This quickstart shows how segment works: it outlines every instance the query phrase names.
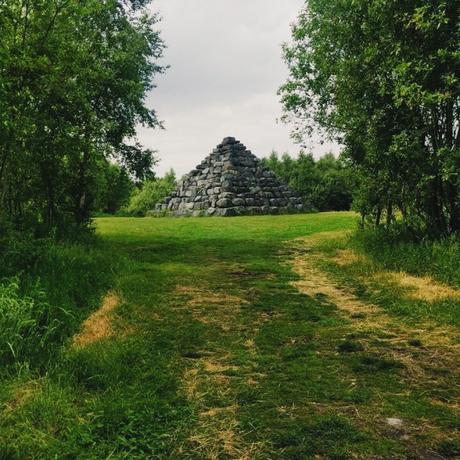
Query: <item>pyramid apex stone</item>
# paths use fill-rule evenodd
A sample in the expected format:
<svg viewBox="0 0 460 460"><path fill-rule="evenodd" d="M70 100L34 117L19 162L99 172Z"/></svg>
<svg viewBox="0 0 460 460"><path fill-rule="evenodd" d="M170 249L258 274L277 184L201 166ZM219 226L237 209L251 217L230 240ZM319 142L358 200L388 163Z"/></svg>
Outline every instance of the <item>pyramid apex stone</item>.
<svg viewBox="0 0 460 460"><path fill-rule="evenodd" d="M181 216L226 216L291 213L305 211L302 199L263 165L261 161L242 144L233 137L226 137L209 156L204 159L200 164L180 181L176 190L161 203L157 205L155 212L159 215L167 214Z"/></svg>
<svg viewBox="0 0 460 460"><path fill-rule="evenodd" d="M221 145L232 145L238 143L238 142L235 137L225 137L221 143Z"/></svg>

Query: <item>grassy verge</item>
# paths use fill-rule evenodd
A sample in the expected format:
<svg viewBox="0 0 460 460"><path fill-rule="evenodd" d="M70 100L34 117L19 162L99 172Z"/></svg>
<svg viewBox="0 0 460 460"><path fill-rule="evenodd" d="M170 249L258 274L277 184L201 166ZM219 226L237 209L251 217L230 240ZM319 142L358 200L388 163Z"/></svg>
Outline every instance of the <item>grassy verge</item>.
<svg viewBox="0 0 460 460"><path fill-rule="evenodd" d="M0 402L2 409L0 444L0 458L27 458L32 447L29 443L34 441L43 442L30 433L40 433L40 426L45 426L50 418L57 427L61 423L60 414L67 409L61 402L64 394L68 393L66 386L58 385L50 375L62 376L62 352L90 312L97 308L102 297L112 284L117 264L116 258L111 257L103 246L94 241L89 244L56 243L48 240L31 241L16 239L3 246L0 259L0 271L2 278L0 285ZM27 413L33 415L21 437L26 444L22 447L8 442L9 436L14 436L13 431L22 430L22 417L27 417ZM12 421L17 424L12 432L9 425ZM20 413L23 405L28 412ZM41 439L46 435L40 434Z"/></svg>
<svg viewBox="0 0 460 460"><path fill-rule="evenodd" d="M0 259L0 323L1 337L0 354L3 366L1 373L14 373L15 369L22 366L35 369L39 372L46 371L48 364L55 360L60 348L78 329L83 319L99 304L101 297L110 286L116 269L116 262L100 244L61 244L46 240L33 241L29 240L12 240L2 248Z"/></svg>
<svg viewBox="0 0 460 460"><path fill-rule="evenodd" d="M439 241L432 241L428 240L416 242L404 236L400 231L382 229L378 231L368 231L358 232L351 243L356 249L367 254L376 264L391 270L402 270L418 275L430 275L438 280L455 286L460 287L460 242L455 238Z"/></svg>
<svg viewBox="0 0 460 460"><path fill-rule="evenodd" d="M342 339L336 344L336 352L352 372L350 376L350 387L364 399L348 408L357 412L347 415L380 436L380 447L384 441L394 443L385 458L452 458L460 454L458 433L459 361L460 338L458 329L460 313L460 293L455 287L444 284L429 275L429 267L414 273L403 271L403 266L391 262L389 255L375 254L366 250L363 239L376 237L371 235L356 234L352 236L343 234L320 234L306 241L308 258L302 257L297 262L301 280L297 285L302 292L335 305L346 324L342 329ZM397 420L398 426L390 425ZM342 380L346 376L340 372ZM333 333L340 329L334 327Z"/></svg>
<svg viewBox="0 0 460 460"><path fill-rule="evenodd" d="M356 217L350 213L328 213L315 215L213 219L100 219L97 224L103 242L96 257L102 276L94 280L95 293L99 287L111 288L110 301L80 327L81 331L93 330L100 334L78 343L68 338L45 373L24 373L4 379L0 424L0 451L4 458L100 458L269 459L360 458L364 459L445 458L457 455L455 399L460 395L455 383L453 343L442 339L441 329L455 331L448 316L430 304L413 314L409 305L400 311L395 305L405 298L406 289L395 290L387 279L377 281L394 297L379 295L363 277L370 264L377 272L385 269L357 254L342 232L356 228ZM78 291L88 295L96 272L88 269L88 281ZM116 276L107 274L114 260L119 261ZM88 304L79 322L93 310Z"/></svg>

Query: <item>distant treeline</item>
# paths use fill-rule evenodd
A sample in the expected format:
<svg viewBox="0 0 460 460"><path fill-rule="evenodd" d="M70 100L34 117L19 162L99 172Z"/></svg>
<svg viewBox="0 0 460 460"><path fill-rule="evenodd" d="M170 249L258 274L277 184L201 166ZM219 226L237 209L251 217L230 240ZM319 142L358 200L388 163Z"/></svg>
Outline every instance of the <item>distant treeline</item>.
<svg viewBox="0 0 460 460"><path fill-rule="evenodd" d="M268 158L262 158L263 164L274 172L281 180L287 184L303 198L307 208L313 211L334 211L350 210L357 190L357 180L355 172L348 162L341 157L337 158L333 154L328 154L317 160L310 154L300 153L295 159L286 153L280 156L277 152L273 151ZM107 164L100 178L95 209L96 214L111 214L131 216L144 216L155 209L155 205L169 195L176 185L176 175L172 169L162 177L152 177L137 183L131 180L122 167L112 164Z"/></svg>
<svg viewBox="0 0 460 460"><path fill-rule="evenodd" d="M303 198L307 209L314 211L334 211L350 210L357 190L357 181L356 174L350 164L341 157L337 158L333 154L328 154L317 160L310 154L300 153L295 159L286 153L281 156L273 150L268 158L262 158L263 164L274 172L281 180L287 184ZM135 216L144 216L155 209L155 205L169 195L176 185L176 175L172 169L162 177L153 177L135 184L118 165L108 164L100 178L96 206L96 214L111 214Z"/></svg>
<svg viewBox="0 0 460 460"><path fill-rule="evenodd" d="M337 158L332 154L328 154L317 160L310 154L300 153L297 158L293 158L286 153L281 156L274 150L269 157L262 160L264 164L301 196L305 199L305 203L310 210L327 211L334 210L339 211L351 209L354 191L356 187L356 177L350 165L342 158Z"/></svg>
<svg viewBox="0 0 460 460"><path fill-rule="evenodd" d="M162 177L157 177L152 175L143 181L134 181L127 173L124 167L115 164L107 163L101 171L99 175L93 210L93 216L101 215L144 216L154 209L156 204L168 195L176 185L176 177L175 173L172 169Z"/></svg>

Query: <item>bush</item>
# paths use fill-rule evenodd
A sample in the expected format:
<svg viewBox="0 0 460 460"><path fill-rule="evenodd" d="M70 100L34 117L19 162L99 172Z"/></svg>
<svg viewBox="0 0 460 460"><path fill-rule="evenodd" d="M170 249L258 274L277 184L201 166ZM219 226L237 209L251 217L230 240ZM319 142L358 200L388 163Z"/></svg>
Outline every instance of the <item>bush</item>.
<svg viewBox="0 0 460 460"><path fill-rule="evenodd" d="M132 195L126 210L130 215L139 216L145 216L147 212L153 210L157 203L161 201L172 192L176 185L176 179L174 171L172 170L162 178L146 181L144 183L141 189L137 189Z"/></svg>

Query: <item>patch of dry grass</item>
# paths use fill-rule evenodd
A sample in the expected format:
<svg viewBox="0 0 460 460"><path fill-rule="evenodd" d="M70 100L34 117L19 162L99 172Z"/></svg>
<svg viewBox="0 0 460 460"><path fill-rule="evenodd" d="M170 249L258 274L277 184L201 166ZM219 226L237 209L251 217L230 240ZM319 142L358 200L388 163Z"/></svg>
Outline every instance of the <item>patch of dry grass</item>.
<svg viewBox="0 0 460 460"><path fill-rule="evenodd" d="M297 239L294 244L294 255L291 260L292 267L299 277L293 284L300 292L312 297L324 296L342 312L346 314L351 332L362 338L360 342L368 352L398 361L404 365L403 373L408 382L429 382L433 385L446 385L453 377L431 372L438 367L449 369L455 374L460 368L460 346L458 338L458 330L454 327L439 324L427 319L417 321L416 327L411 327L399 319L392 316L376 305L359 298L346 286L338 286L330 274L320 268L322 263L327 257L338 265L349 263L358 263L362 260L350 250L340 252L338 256L327 256L320 248L322 242L341 236L334 233L334 235L318 234L311 238ZM410 287L410 294L426 301L432 301L455 295L456 291L449 287L441 285L430 278L420 278L398 273L386 272L384 277L380 271L378 277L380 283L396 283ZM370 289L377 276L374 273L370 273L367 283ZM421 345L415 348L409 344L417 339ZM449 406L454 409L458 401L450 401ZM359 282L366 282L364 278Z"/></svg>
<svg viewBox="0 0 460 460"><path fill-rule="evenodd" d="M35 379L27 382L14 389L9 400L4 404L2 411L2 416L6 416L11 413L19 409L23 406L42 390L43 384L42 379Z"/></svg>
<svg viewBox="0 0 460 460"><path fill-rule="evenodd" d="M115 310L120 303L120 298L115 292L109 292L105 297L100 308L86 319L82 325L81 331L73 337L72 347L83 347L97 341L111 337L114 333L112 325Z"/></svg>
<svg viewBox="0 0 460 460"><path fill-rule="evenodd" d="M292 283L299 291L309 296L314 297L320 295L325 296L340 309L346 311L351 314L364 313L377 313L379 309L374 305L362 301L355 296L344 287L340 287L331 282L330 277L324 272L320 270L314 262L319 257L318 253L309 252L307 255L303 254L295 256L291 261L294 271L299 275L299 279Z"/></svg>
<svg viewBox="0 0 460 460"><path fill-rule="evenodd" d="M429 276L417 276L411 275L403 271L378 270L369 272L367 277L361 280L368 283L374 281L378 283L391 284L397 287L402 288L404 297L408 299L417 300L432 303L447 300L456 300L460 299L460 290L439 282ZM368 263L368 259L363 254L358 254L350 248L344 249L337 249L335 254L330 260L340 267L345 267L353 264ZM316 242L321 241L320 235ZM328 235L327 239L332 238Z"/></svg>
<svg viewBox="0 0 460 460"><path fill-rule="evenodd" d="M352 249L346 248L348 249L341 249L337 250L336 254L332 259L337 265L342 266L346 266L359 262L363 259L363 256L356 254Z"/></svg>
<svg viewBox="0 0 460 460"><path fill-rule="evenodd" d="M255 444L247 444L244 440L244 436L240 429L237 414L239 408L232 386L232 378L228 374L237 373L241 369L232 363L232 356L226 351L218 349L211 351L203 351L198 354L198 359L186 360L189 364L184 372L182 382L185 395L197 408L199 416L196 423L188 439L189 447L182 446L177 449L178 456L184 450L192 450L198 458L213 460L224 458L247 460L253 458L259 447ZM178 286L176 292L187 297L183 308L191 309L194 319L224 332L228 332L238 327L237 317L243 304L248 302L237 296L192 286ZM255 343L249 339L246 343L248 351L255 352ZM215 401L221 402L222 406L215 406Z"/></svg>
<svg viewBox="0 0 460 460"><path fill-rule="evenodd" d="M238 367L228 363L230 356L217 353L215 355L205 356L193 361L192 367L185 370L183 378L183 388L187 397L198 409L199 417L188 439L191 448L199 458L212 460L221 458L244 459L252 458L250 452L255 450L255 446L246 445L239 427L239 423L237 417L238 405L233 394L230 377L224 374L228 371L237 371ZM227 402L227 405L217 407L210 405L209 401L216 401Z"/></svg>
<svg viewBox="0 0 460 460"><path fill-rule="evenodd" d="M239 297L230 295L220 292L205 290L191 286L178 286L176 289L178 293L182 294L191 295L187 302L187 305L192 307L199 306L208 306L213 304L227 306L238 306L247 302Z"/></svg>
<svg viewBox="0 0 460 460"><path fill-rule="evenodd" d="M320 263L329 257L320 250L321 243L333 239L342 239L346 237L346 233L340 232L317 233L314 237L300 238L295 241L294 247L297 251L291 261L294 270L300 277L293 284L298 290L310 296L315 297L319 295L327 297L340 310L347 312L354 321L360 324L360 328L367 327L374 329L379 328L390 331L401 326L400 322L382 310L379 306L360 299L346 286L338 286L329 274L320 268ZM370 290L374 281L387 284L396 282L410 290L409 295L418 300L432 301L455 296L460 296L460 292L448 286L438 283L430 277L415 277L402 272L379 271L375 272L369 271L367 278L359 278ZM445 325L440 326L432 321L425 320L418 323L417 328L411 329L411 337L418 336L424 336L424 343L436 346L458 346L458 330ZM348 249L344 260L354 263L363 262L365 258L354 254L352 250ZM333 262L337 263L337 253L328 258ZM400 334L396 333L397 341L405 341L407 337L401 338ZM340 261L337 265L345 265ZM337 252L343 254L343 250Z"/></svg>
<svg viewBox="0 0 460 460"><path fill-rule="evenodd" d="M242 305L247 303L247 301L239 297L215 291L205 290L192 286L178 286L176 289L177 293L188 296L184 307L191 309L194 318L203 323L219 327L224 332L228 332L238 324L233 320L239 312Z"/></svg>
<svg viewBox="0 0 460 460"><path fill-rule="evenodd" d="M460 299L460 291L449 286L435 281L432 277L426 276L422 276L422 277L410 275L404 272L393 272L388 271L384 272L379 272L374 275L374 279L379 282L394 284L404 289L406 298L423 301L431 303L449 299Z"/></svg>

